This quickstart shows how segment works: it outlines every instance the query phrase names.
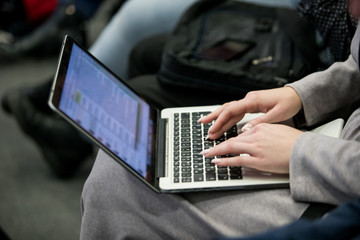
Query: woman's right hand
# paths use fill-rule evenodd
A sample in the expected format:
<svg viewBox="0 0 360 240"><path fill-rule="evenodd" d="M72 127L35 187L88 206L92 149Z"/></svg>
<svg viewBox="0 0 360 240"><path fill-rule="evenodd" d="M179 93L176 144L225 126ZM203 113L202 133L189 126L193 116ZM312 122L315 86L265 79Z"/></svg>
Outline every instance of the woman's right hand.
<svg viewBox="0 0 360 240"><path fill-rule="evenodd" d="M260 123L273 123L287 120L294 116L301 110L302 106L301 100L295 90L290 87L283 87L274 89L249 92L243 99L226 103L211 113L199 119L199 122L204 123L209 123L215 120L214 124L210 127L208 134L208 139L217 139L226 131L242 119L246 113L266 113L250 121L243 127L243 131L251 128Z"/></svg>

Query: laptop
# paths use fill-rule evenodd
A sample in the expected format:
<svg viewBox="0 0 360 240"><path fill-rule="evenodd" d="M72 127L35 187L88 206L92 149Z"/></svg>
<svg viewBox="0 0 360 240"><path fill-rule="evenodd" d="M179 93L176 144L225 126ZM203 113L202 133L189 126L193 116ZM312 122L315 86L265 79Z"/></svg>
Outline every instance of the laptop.
<svg viewBox="0 0 360 240"><path fill-rule="evenodd" d="M207 131L211 124L199 124L197 120L220 106L208 106L169 108L159 110L143 98L133 89L115 75L85 49L73 40L70 36L66 36L63 43L49 100L50 107L84 134L87 138L98 146L116 161L127 169L143 182L157 192L178 192L234 189L285 188L289 187L289 176L285 174L274 174L241 167L218 167L199 153L203 150L238 134L243 124L260 114L246 114L243 119L219 139L212 141L206 139ZM343 119L338 119L318 128L314 131L336 137L340 135L343 125Z"/></svg>

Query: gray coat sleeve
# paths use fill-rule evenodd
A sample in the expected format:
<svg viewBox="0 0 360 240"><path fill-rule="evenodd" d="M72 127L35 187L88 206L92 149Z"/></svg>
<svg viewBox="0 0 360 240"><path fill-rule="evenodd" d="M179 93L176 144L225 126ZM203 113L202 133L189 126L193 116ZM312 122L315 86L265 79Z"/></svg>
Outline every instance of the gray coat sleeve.
<svg viewBox="0 0 360 240"><path fill-rule="evenodd" d="M360 77L358 57L360 38L360 20L351 44L351 54L345 62L336 62L331 67L324 71L311 74L300 80L288 85L294 89L299 95L302 102L306 124L310 126L328 118L330 116L337 111L360 99Z"/></svg>
<svg viewBox="0 0 360 240"><path fill-rule="evenodd" d="M299 95L303 105L303 109L306 125L310 126L320 122L329 118L336 112L346 107L360 99L360 78L359 67L352 56L351 56L344 62L338 62L334 64L328 69L324 71L314 73L306 77L301 80L288 85L294 89Z"/></svg>
<svg viewBox="0 0 360 240"><path fill-rule="evenodd" d="M296 141L290 162L290 184L291 194L294 199L298 201L315 202L323 202L327 203L338 204L355 199L360 197L360 146L359 137L355 140L337 139L308 132L301 135L299 139Z"/></svg>
<svg viewBox="0 0 360 240"><path fill-rule="evenodd" d="M356 198L360 196L360 107L349 118L344 128L341 138L333 138L309 132L303 133L295 143L290 161L290 177L291 193L294 199L300 201L307 201L324 202L338 204ZM336 111L355 103L360 99L360 80L359 67L357 62L359 47L359 34L359 27L353 39L351 50L352 54L345 62L333 64L330 68L325 71L312 74L297 82L289 85L298 93L302 101L304 117L307 125L312 125L329 117Z"/></svg>

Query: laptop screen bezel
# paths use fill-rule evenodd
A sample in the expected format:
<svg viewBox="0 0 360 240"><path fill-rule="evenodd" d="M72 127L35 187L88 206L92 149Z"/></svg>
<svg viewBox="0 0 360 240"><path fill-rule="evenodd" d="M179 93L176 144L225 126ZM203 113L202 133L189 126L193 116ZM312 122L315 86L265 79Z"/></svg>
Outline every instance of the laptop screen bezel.
<svg viewBox="0 0 360 240"><path fill-rule="evenodd" d="M125 167L152 188L157 191L159 191L156 173L156 141L157 123L160 115L160 111L148 101L142 97L124 81L117 76L94 56L72 38L69 36L65 36L59 58L57 68L49 98L49 106L82 133L119 163ZM72 119L63 111L59 108L62 93L70 60L72 49L75 44L78 47L88 55L106 71L123 84L131 91L144 101L145 103L149 105L150 111L150 117L153 122L151 153L151 159L150 164L147 168L147 173L151 175L143 176L113 152L105 145L85 129Z"/></svg>

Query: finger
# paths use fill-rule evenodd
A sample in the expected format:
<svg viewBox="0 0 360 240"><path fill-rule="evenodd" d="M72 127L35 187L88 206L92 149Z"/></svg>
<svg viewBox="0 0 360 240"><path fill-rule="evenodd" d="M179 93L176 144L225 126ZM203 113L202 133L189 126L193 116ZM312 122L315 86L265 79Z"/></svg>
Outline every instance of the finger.
<svg viewBox="0 0 360 240"><path fill-rule="evenodd" d="M216 109L207 115L203 116L199 119L198 118L198 122L200 122L206 124L211 122L217 118L221 112L223 108L223 107L223 106Z"/></svg>
<svg viewBox="0 0 360 240"><path fill-rule="evenodd" d="M211 139L215 139L220 137L224 132L228 130L238 122L244 117L245 113L238 114L236 109L230 109L230 108L221 112L221 113L214 123L210 128L208 134ZM242 112L240 111L238 111L238 112Z"/></svg>
<svg viewBox="0 0 360 240"><path fill-rule="evenodd" d="M202 151L203 152L199 153L206 157L211 157L227 155L235 154L236 155L246 153L251 155L253 152L251 143L249 143L246 139L241 141L236 141L236 138L232 138L213 147Z"/></svg>
<svg viewBox="0 0 360 240"><path fill-rule="evenodd" d="M221 128L216 131L213 130L212 125L210 128L208 132L208 139L216 139L220 138L223 134L236 124L238 121L235 119L231 119L231 120L225 123L225 125L221 126Z"/></svg>
<svg viewBox="0 0 360 240"><path fill-rule="evenodd" d="M217 158L213 159L212 163L216 164L218 166L237 166L253 168L257 168L258 166L256 158L250 155L239 155L241 156L237 156L226 158Z"/></svg>
<svg viewBox="0 0 360 240"><path fill-rule="evenodd" d="M232 103L224 104L222 107L221 112L220 110L217 118L211 128L213 132L214 132L218 131L221 127L222 126L226 124L232 116L236 115L237 111L232 110L234 109L235 104L231 104L234 102L230 102Z"/></svg>
<svg viewBox="0 0 360 240"><path fill-rule="evenodd" d="M249 130L261 123L274 123L280 121L281 117L278 113L277 108L275 107L268 112L252 120L251 120L244 125L241 130L244 132Z"/></svg>

